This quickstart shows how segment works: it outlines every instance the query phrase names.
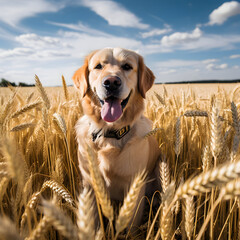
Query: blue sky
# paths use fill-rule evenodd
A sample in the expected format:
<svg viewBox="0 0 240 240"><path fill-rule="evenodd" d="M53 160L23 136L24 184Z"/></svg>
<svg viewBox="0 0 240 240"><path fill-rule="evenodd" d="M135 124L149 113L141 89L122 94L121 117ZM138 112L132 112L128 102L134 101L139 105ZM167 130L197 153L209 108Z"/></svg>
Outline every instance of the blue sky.
<svg viewBox="0 0 240 240"><path fill-rule="evenodd" d="M81 66L84 56L93 50L105 47L121 47L134 50L144 56L146 64L151 68L156 76L156 82L161 82L210 79L235 79L240 78L240 1L202 0L150 0L146 1L136 0L36 0L0 0L0 78L5 78L11 81L34 83L34 74L38 75L45 86L61 85L61 75L65 76L68 84L72 84L71 78L75 70Z"/></svg>

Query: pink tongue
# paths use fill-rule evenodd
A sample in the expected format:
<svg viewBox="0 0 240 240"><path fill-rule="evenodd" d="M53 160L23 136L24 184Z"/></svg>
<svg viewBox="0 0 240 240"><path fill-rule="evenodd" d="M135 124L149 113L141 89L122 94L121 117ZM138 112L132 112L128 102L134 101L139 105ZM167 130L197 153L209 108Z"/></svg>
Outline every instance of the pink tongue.
<svg viewBox="0 0 240 240"><path fill-rule="evenodd" d="M109 99L105 100L101 110L101 116L104 121L109 122L113 122L120 118L120 117L122 114L121 100L117 99Z"/></svg>

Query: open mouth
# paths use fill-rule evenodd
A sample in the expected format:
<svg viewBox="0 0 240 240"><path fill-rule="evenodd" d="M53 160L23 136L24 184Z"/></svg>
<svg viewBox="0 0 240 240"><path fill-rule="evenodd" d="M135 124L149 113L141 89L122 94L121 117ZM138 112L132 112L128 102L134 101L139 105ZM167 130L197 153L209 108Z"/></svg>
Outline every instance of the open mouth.
<svg viewBox="0 0 240 240"><path fill-rule="evenodd" d="M107 98L104 100L99 99L100 102L102 107L101 112L101 116L104 121L109 122L113 122L117 120L121 117L122 113L128 102L131 94L131 92L130 92L127 98L123 100L120 99L113 96L111 96Z"/></svg>

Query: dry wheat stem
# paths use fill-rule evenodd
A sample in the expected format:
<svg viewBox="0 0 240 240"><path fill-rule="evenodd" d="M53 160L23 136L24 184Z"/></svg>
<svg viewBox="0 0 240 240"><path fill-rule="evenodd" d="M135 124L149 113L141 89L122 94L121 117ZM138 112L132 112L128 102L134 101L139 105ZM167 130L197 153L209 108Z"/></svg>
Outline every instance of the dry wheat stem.
<svg viewBox="0 0 240 240"><path fill-rule="evenodd" d="M181 121L180 117L178 117L176 122L175 129L176 137L175 148L175 152L178 157L180 153L181 143Z"/></svg>
<svg viewBox="0 0 240 240"><path fill-rule="evenodd" d="M162 200L163 204L162 209L162 213L160 217L160 226L156 235L154 239L156 240L160 238L159 237L161 234L161 239L164 240L168 240L172 239L172 232L173 219L173 215L172 211L169 211L167 214L166 212L174 196L175 188L175 182L172 182L167 188L165 192L162 196Z"/></svg>
<svg viewBox="0 0 240 240"><path fill-rule="evenodd" d="M101 206L103 214L112 222L114 217L113 210L113 206L112 208L111 202L102 177L99 171L96 157L92 149L88 146L87 145L88 158L89 168L91 176L92 182L92 186L95 192L97 198Z"/></svg>
<svg viewBox="0 0 240 240"><path fill-rule="evenodd" d="M95 226L94 219L95 221L94 210L94 204L93 193L87 189L84 189L82 193L80 194L78 204L78 212L77 216L78 216L77 220L78 230L78 235L80 239L89 240L90 240L94 239L95 233Z"/></svg>
<svg viewBox="0 0 240 240"><path fill-rule="evenodd" d="M137 203L138 198L139 200L139 194L145 182L146 178L147 175L145 171L143 171L135 177L133 182L131 185L128 193L124 200L123 205L120 210L116 222L115 226L116 230L116 239L120 232L122 232L129 224L132 219L133 216L136 209Z"/></svg>

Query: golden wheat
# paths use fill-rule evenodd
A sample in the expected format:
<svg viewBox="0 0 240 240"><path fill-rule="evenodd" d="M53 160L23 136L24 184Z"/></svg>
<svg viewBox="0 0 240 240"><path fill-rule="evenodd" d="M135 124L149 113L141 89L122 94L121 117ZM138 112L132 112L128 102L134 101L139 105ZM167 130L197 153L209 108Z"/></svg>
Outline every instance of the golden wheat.
<svg viewBox="0 0 240 240"><path fill-rule="evenodd" d="M74 132L74 125L83 112L79 95L73 88L67 86L64 77L62 77L63 88L44 88L36 75L36 88L27 89L23 88L0 88L0 216L8 216L14 222L1 218L0 239L43 239L56 240L56 236L62 235L67 238L96 239L132 238L124 230L134 218L135 209L140 206L133 206L137 196L130 190L119 213L111 202L104 182L98 171L97 160L93 150L89 147L89 162L93 185L91 194L83 191L82 200L78 200L79 193L82 188L80 174L78 168L77 149ZM175 86L154 86L154 91L149 95L145 113L153 122L153 129L145 137L154 136L158 141L164 161L160 163L160 180L162 184L161 195L163 200L155 199L148 199L150 206L150 211L144 213L146 221L139 228L140 236L146 235L148 239L172 239L201 238L205 233L205 239L238 239L239 231L239 210L234 199L239 197L240 191L239 176L240 168L239 164L240 156L239 85L231 92L220 88L212 94L204 94L205 98L199 97L199 92L193 90L189 87L174 93L169 90ZM93 213L95 202L92 198L92 194L96 196L101 226L100 230L95 227L93 221L98 217ZM105 229L101 216L101 212L109 219L110 223ZM185 202L185 211L176 210L176 202L179 210L180 203ZM114 235L112 223L114 219L118 234ZM51 202L41 203L41 198L48 198ZM7 230L13 228L13 233Z"/></svg>

